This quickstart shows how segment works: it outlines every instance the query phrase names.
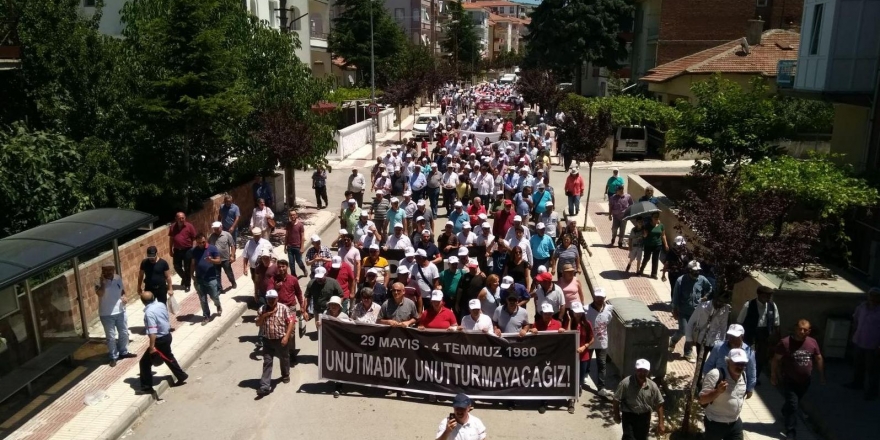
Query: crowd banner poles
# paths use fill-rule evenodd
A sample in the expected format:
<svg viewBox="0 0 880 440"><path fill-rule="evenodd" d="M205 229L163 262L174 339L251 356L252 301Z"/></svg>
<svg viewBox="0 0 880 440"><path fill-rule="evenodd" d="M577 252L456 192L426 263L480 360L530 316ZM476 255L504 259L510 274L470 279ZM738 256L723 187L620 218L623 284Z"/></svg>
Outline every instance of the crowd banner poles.
<svg viewBox="0 0 880 440"><path fill-rule="evenodd" d="M438 331L344 322L329 318L323 320L319 332L319 380L353 384L414 393L449 396L464 393L474 399L519 400L565 400L578 398L579 382L579 361L576 349L579 343L578 332L543 332L521 338L516 334L506 334L501 337L480 332Z"/></svg>

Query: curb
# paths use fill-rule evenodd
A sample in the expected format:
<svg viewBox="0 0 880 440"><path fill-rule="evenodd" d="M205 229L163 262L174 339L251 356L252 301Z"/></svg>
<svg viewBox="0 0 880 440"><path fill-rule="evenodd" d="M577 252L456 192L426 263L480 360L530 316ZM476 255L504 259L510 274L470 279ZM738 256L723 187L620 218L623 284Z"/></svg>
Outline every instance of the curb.
<svg viewBox="0 0 880 440"><path fill-rule="evenodd" d="M120 438L141 416L145 414L156 401L150 395L142 395L138 401L127 408L124 413L118 416L113 422L97 439L104 440L114 440ZM189 369L212 345L216 340L238 321L248 309L247 303L236 303L235 307L230 310L229 318L213 329L208 335L205 343L196 350L178 358L178 362L184 370ZM330 217L328 221L316 228L316 234L321 235L333 225L337 217ZM160 398L170 387L167 381L163 381L154 387L157 397ZM253 288L251 287L239 293L243 294L252 293Z"/></svg>

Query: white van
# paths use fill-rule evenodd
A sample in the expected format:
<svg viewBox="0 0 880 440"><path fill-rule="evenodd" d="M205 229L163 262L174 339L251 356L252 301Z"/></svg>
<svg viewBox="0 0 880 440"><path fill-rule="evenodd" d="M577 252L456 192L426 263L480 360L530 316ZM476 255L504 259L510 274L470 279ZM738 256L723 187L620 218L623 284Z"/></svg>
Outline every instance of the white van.
<svg viewBox="0 0 880 440"><path fill-rule="evenodd" d="M647 154L647 129L643 126L624 126L618 128L615 136L614 153L617 155L628 155L637 156L643 159Z"/></svg>
<svg viewBox="0 0 880 440"><path fill-rule="evenodd" d="M500 84L504 85L506 84L510 84L515 82L517 78L517 74L505 74L500 78L499 83Z"/></svg>

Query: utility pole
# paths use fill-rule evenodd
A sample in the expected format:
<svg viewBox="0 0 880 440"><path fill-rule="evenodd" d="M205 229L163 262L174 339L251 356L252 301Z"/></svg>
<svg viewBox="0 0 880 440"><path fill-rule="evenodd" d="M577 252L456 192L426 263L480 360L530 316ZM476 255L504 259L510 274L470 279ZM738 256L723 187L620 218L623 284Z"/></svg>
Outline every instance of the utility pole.
<svg viewBox="0 0 880 440"><path fill-rule="evenodd" d="M370 23L371 45L371 103L375 105L375 66L374 43L374 30L373 9L374 5L373 0L370 0L369 4L370 6ZM372 130L371 142L372 144L372 150L371 159L375 160L376 156L376 129L377 117L373 115L371 124Z"/></svg>

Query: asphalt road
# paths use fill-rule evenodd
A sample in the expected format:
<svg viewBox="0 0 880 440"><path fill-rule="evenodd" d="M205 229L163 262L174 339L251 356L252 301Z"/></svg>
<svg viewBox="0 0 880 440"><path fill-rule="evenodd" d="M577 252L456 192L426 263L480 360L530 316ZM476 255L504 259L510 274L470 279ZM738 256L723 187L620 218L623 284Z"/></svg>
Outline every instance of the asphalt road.
<svg viewBox="0 0 880 440"><path fill-rule="evenodd" d="M331 387L317 381L317 337L313 323L309 324L310 333L297 341L300 362L292 371L290 384L278 383L279 367L275 365L276 388L272 394L262 399L255 399L263 360L253 352L256 329L253 310L242 316L240 325L233 327L217 340L189 370L190 383L165 393L163 400L144 414L123 437L127 439L268 439L357 438L362 440L395 438L406 439L434 439L439 422L450 412L450 402L429 403L420 397L386 397L383 391L346 385L346 393L334 400ZM610 403L585 390L573 416L562 407L551 406L544 415L537 413L537 402L524 402L511 412L502 405L478 402L473 413L487 425L488 438L494 439L548 439L556 440L589 438L597 440L621 438L620 426L610 423ZM652 163L647 161L608 164L594 168L592 200L601 200L603 188L613 166L620 166L624 175L646 169L653 171L688 171L688 163ZM339 206L348 172L335 172L327 176L331 207ZM297 174L298 195L314 203L305 172ZM561 190L566 174L555 170L551 174L551 185ZM331 226L321 238L328 244L335 238L336 228Z"/></svg>
<svg viewBox="0 0 880 440"><path fill-rule="evenodd" d="M253 351L256 332L253 310L242 316L242 324L231 328L188 370L191 379L185 386L169 390L161 403L155 405L138 420L123 438L148 440L163 439L270 439L357 438L362 440L395 438L402 439L434 439L439 422L451 411L451 402L429 403L421 397L385 397L383 391L364 387L346 386L346 393L334 400L331 386L317 382L317 337L313 323L309 323L309 333L297 342L299 364L291 371L291 384L279 383L280 370L276 361L274 378L277 385L273 393L261 399L255 399L263 362ZM485 422L490 439L520 439L549 440L582 439L586 432L594 440L620 439L620 426L610 424L610 403L585 391L574 415L569 414L564 407L550 406L544 415L537 413L537 402L527 402L510 412L503 405L478 402L473 413ZM321 238L329 243L337 230L330 228Z"/></svg>

